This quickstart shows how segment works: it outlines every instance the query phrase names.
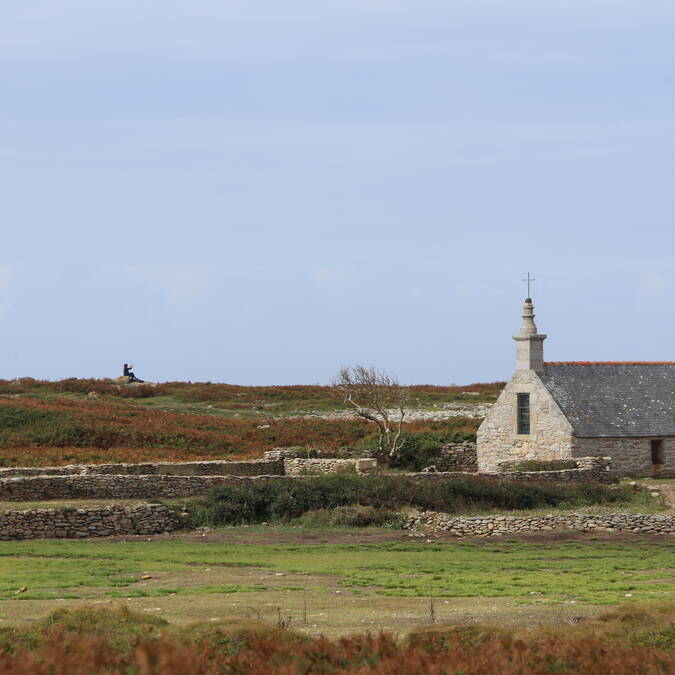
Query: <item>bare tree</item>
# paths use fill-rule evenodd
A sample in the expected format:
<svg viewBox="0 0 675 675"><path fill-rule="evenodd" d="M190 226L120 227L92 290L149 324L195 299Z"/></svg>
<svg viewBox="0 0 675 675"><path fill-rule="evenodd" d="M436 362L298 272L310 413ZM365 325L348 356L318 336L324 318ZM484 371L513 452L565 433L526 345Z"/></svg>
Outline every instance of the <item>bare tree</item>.
<svg viewBox="0 0 675 675"><path fill-rule="evenodd" d="M407 413L407 391L399 385L397 379L384 372L373 367L367 368L358 364L354 367L343 367L332 383L345 403L353 408L357 415L376 424L379 431L379 453L387 453L390 458L397 457L406 440L401 438L401 427Z"/></svg>

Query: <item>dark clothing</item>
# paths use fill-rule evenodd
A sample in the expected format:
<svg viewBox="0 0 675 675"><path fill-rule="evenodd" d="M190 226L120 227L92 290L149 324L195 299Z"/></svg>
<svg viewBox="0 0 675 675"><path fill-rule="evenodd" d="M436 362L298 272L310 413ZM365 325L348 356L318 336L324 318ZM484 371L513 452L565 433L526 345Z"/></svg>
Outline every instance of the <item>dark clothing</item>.
<svg viewBox="0 0 675 675"><path fill-rule="evenodd" d="M127 365L129 364L124 364L123 369L123 375L129 378L130 378L130 382L139 382L141 383L145 381L138 379L135 375L131 370L131 367Z"/></svg>

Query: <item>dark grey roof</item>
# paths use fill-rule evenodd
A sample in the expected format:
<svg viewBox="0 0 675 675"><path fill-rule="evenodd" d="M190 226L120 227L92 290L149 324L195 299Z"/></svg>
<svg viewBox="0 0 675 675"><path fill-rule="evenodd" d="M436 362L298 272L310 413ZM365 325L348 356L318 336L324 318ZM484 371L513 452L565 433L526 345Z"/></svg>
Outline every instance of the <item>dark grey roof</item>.
<svg viewBox="0 0 675 675"><path fill-rule="evenodd" d="M557 364L545 364L541 379L572 426L576 437L612 437L675 436L675 363L561 363Z"/></svg>

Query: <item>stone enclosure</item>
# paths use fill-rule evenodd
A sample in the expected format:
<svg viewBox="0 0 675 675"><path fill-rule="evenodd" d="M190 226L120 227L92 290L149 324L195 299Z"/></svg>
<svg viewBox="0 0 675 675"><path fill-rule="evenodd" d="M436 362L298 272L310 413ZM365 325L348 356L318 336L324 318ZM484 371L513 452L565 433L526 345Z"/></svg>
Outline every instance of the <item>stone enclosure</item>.
<svg viewBox="0 0 675 675"><path fill-rule="evenodd" d="M0 475L0 501L22 501L92 499L145 499L182 498L204 494L214 487L248 481L283 480L295 480L314 475L330 473L373 473L377 468L376 460L370 458L352 459L309 459L293 457L281 459L244 462L205 462L178 464L110 465L93 465L58 467L42 469L10 469ZM584 481L605 482L616 481L616 477L609 471L608 459L603 457L577 459L580 468L559 471L511 472L498 472L480 474L484 479L499 480L574 482ZM433 480L456 475L476 476L476 472L464 471L404 474L417 480ZM462 445L462 453L469 454L466 447Z"/></svg>
<svg viewBox="0 0 675 675"><path fill-rule="evenodd" d="M16 468L0 470L0 501L74 500L82 498L151 500L188 497L202 494L219 485L260 484L269 481L305 481L312 475L341 472L370 473L377 469L376 461L370 458L352 459L311 459L296 456L303 453L276 451L263 460L244 462L197 462L178 464L159 463L138 465L118 464L40 468ZM98 508L73 508L0 511L0 540L61 537L94 537L118 534L150 534L176 530L187 525L181 515L160 504L141 504L134 506L115 505ZM502 520L500 516L492 519L453 518L445 514L425 514L428 522L465 536L483 536L518 531L565 527L575 529L588 529L599 519L569 514L552 521L553 516ZM502 480L571 482L576 481L610 482L618 480L609 470L608 457L590 457L577 460L578 468L559 471L499 472L480 474L484 480ZM648 520L640 521L634 516L617 515L597 526L618 529L652 528L656 522L660 527L653 531L672 531L672 522L655 516L639 516ZM463 444L446 448L452 466L472 466L476 448ZM454 476L477 476L475 471L437 472L400 474L419 481L435 481Z"/></svg>

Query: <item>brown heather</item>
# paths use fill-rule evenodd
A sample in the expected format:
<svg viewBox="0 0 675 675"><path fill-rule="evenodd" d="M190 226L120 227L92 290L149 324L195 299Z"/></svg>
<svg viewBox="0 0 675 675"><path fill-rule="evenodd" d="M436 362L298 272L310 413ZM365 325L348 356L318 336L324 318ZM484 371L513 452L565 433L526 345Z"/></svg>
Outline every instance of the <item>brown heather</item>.
<svg viewBox="0 0 675 675"><path fill-rule="evenodd" d="M0 673L10 675L76 675L130 673L141 675L207 674L288 675L319 673L405 674L520 675L535 675L554 672L587 675L609 673L613 675L664 674L673 672L675 661L672 654L653 647L634 647L592 638L567 639L556 637L528 642L507 637L484 638L479 644L467 644L459 637L448 639L433 637L420 638L413 644L401 645L390 635L358 635L338 640L293 638L282 633L238 636L220 643L217 638L197 644L186 644L166 636L140 642L127 654L112 648L105 638L58 631L54 631L35 649L20 649L13 653L0 656Z"/></svg>
<svg viewBox="0 0 675 675"><path fill-rule="evenodd" d="M217 459L246 459L260 457L263 452L274 447L305 446L331 451L354 446L375 438L375 430L363 420L333 420L318 418L291 417L240 419L210 414L167 412L112 398L90 399L57 397L39 398L23 395L19 398L0 398L0 465L46 466L83 463L169 461L183 461ZM444 422L414 422L403 426L408 432L443 431L473 435L480 420L455 418Z"/></svg>

